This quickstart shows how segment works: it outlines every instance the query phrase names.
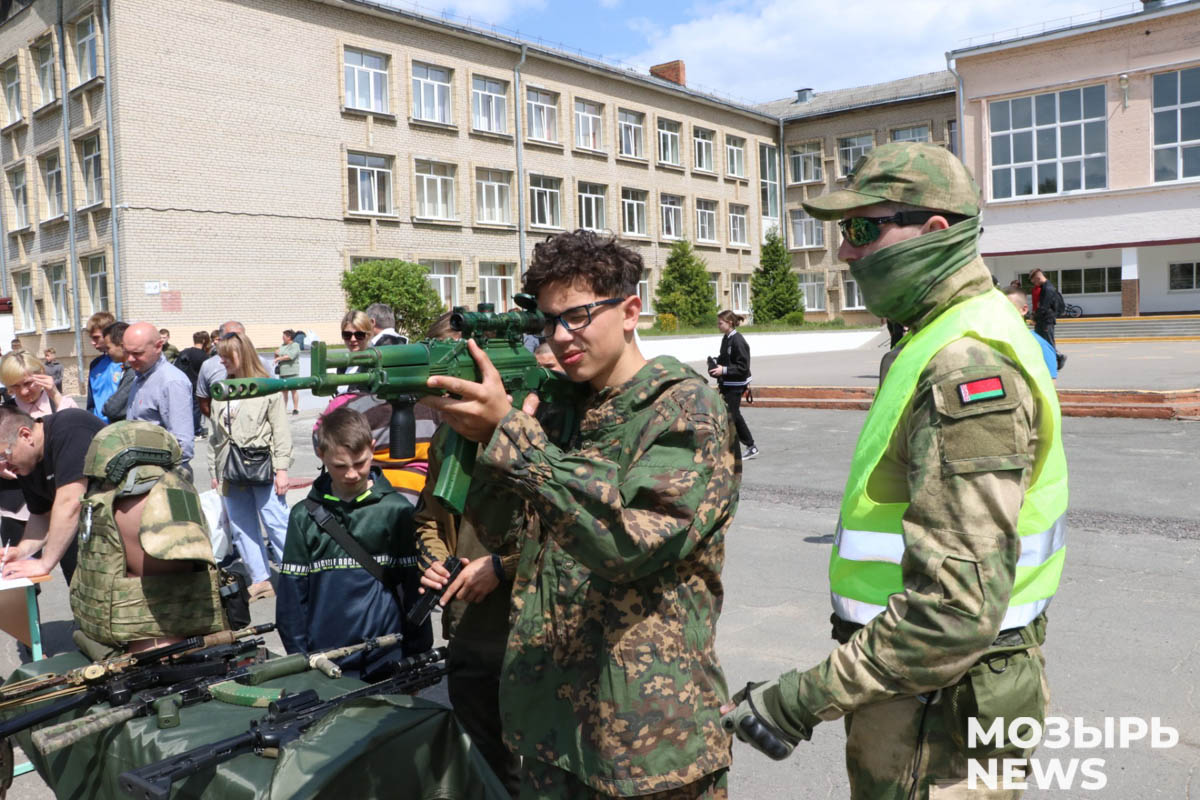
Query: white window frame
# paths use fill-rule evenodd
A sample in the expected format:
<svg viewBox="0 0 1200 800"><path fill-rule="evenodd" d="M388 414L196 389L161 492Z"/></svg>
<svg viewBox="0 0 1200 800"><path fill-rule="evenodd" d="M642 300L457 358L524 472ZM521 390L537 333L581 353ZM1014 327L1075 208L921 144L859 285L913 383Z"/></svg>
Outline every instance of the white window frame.
<svg viewBox="0 0 1200 800"><path fill-rule="evenodd" d="M1106 189L1108 184L1107 90L1103 83L988 102L989 182L993 201L1041 196L1051 196ZM1069 95L1079 95L1079 119L1062 120L1063 108ZM1089 185L1087 167L1098 163L1103 165L1103 183ZM1080 152L1062 155L1070 131L1078 131ZM1095 97L1098 91L1100 97L1098 114L1087 115L1088 93ZM1013 111L1020 108L1022 117L1027 106L1029 115L1028 124L1014 125ZM1052 119L1043 117L1044 99L1050 100ZM1053 179L1053 189L1042 191L1043 183ZM1024 178L1028 178L1028 191L1018 191ZM1076 177L1079 185L1066 188ZM1051 154L1042 151L1047 147L1053 147ZM1097 137L1102 142L1096 148Z"/></svg>
<svg viewBox="0 0 1200 800"><path fill-rule="evenodd" d="M696 225L696 235L697 241L710 243L717 242L717 219L718 201L703 199L697 199L695 203Z"/></svg>
<svg viewBox="0 0 1200 800"><path fill-rule="evenodd" d="M715 134L713 130L693 126L694 164L694 169L710 173L715 171L714 158L714 148Z"/></svg>
<svg viewBox="0 0 1200 800"><path fill-rule="evenodd" d="M958 123L957 119L951 119L946 122L947 149L955 156L959 156L958 149Z"/></svg>
<svg viewBox="0 0 1200 800"><path fill-rule="evenodd" d="M452 124L451 94L452 84L452 69L415 61L412 65L412 115L415 120L448 125Z"/></svg>
<svg viewBox="0 0 1200 800"><path fill-rule="evenodd" d="M89 15L74 24L75 37L76 69L78 78L77 85L82 84L96 77L98 73L95 21L93 16Z"/></svg>
<svg viewBox="0 0 1200 800"><path fill-rule="evenodd" d="M729 240L730 244L749 245L748 232L748 205L728 204Z"/></svg>
<svg viewBox="0 0 1200 800"><path fill-rule="evenodd" d="M14 206L14 230L26 228L29 224L28 194L27 185L27 174L25 168L19 168L7 173Z"/></svg>
<svg viewBox="0 0 1200 800"><path fill-rule="evenodd" d="M721 273L717 272L708 272L709 284L713 294L713 298L719 309L722 305L720 290L720 283Z"/></svg>
<svg viewBox="0 0 1200 800"><path fill-rule="evenodd" d="M659 119L656 124L658 135L658 159L659 163L677 166L682 166L680 146L681 123L664 119Z"/></svg>
<svg viewBox="0 0 1200 800"><path fill-rule="evenodd" d="M33 280L32 269L12 273L20 310L19 331L34 331L36 327L36 320L34 315Z"/></svg>
<svg viewBox="0 0 1200 800"><path fill-rule="evenodd" d="M848 276L848 274L843 274L843 310L852 311L866 310L865 302L863 301L862 294L859 288L857 280Z"/></svg>
<svg viewBox="0 0 1200 800"><path fill-rule="evenodd" d="M874 135L870 133L863 133L838 138L839 178L846 178L850 173L859 159L874 149Z"/></svg>
<svg viewBox="0 0 1200 800"><path fill-rule="evenodd" d="M826 307L825 302L825 273L821 271L803 271L798 273L799 288L804 299L805 311L824 311Z"/></svg>
<svg viewBox="0 0 1200 800"><path fill-rule="evenodd" d="M1200 262L1172 262L1168 264L1168 270L1167 274L1168 280L1167 288L1168 292L1189 292L1200 290ZM1187 268L1190 273L1190 286L1171 287L1171 283L1173 279L1172 272L1178 268ZM1178 270L1182 273L1182 269Z"/></svg>
<svg viewBox="0 0 1200 800"><path fill-rule="evenodd" d="M345 47L343 57L345 102L347 108L380 113L389 113L389 72L390 58L386 55L350 47Z"/></svg>
<svg viewBox="0 0 1200 800"><path fill-rule="evenodd" d="M650 283L651 271L645 268L638 284L638 295L641 300L641 315L653 314L652 296Z"/></svg>
<svg viewBox="0 0 1200 800"><path fill-rule="evenodd" d="M101 203L103 199L103 179L100 141L99 134L82 140L80 144L82 175L85 186L85 200L88 207Z"/></svg>
<svg viewBox="0 0 1200 800"><path fill-rule="evenodd" d="M740 178L746 178L745 163L745 153L746 139L726 134L725 138L726 152L726 170L729 175Z"/></svg>
<svg viewBox="0 0 1200 800"><path fill-rule="evenodd" d="M553 228L561 228L561 179L538 175L531 175L529 179L530 193L530 226Z"/></svg>
<svg viewBox="0 0 1200 800"><path fill-rule="evenodd" d="M824 223L808 214L803 208L789 209L792 238L792 248L813 248L825 246Z"/></svg>
<svg viewBox="0 0 1200 800"><path fill-rule="evenodd" d="M53 329L67 328L70 324L67 273L65 262L51 265L46 268L46 279L49 292L52 316L49 327Z"/></svg>
<svg viewBox="0 0 1200 800"><path fill-rule="evenodd" d="M575 142L575 147L596 151L603 150L603 105L597 102L577 98L574 102Z"/></svg>
<svg viewBox="0 0 1200 800"><path fill-rule="evenodd" d="M480 302L485 303L489 302L494 304L496 312L504 312L509 310L512 305L512 298L515 293L515 265L505 262L481 262L479 266L479 290Z"/></svg>
<svg viewBox="0 0 1200 800"><path fill-rule="evenodd" d="M527 89L528 138L535 141L558 142L557 129L557 112L558 94L532 87Z"/></svg>
<svg viewBox="0 0 1200 800"><path fill-rule="evenodd" d="M683 238L683 196L660 192L660 200L661 234L662 238L675 240Z"/></svg>
<svg viewBox="0 0 1200 800"><path fill-rule="evenodd" d="M601 184L586 182L578 182L579 228L597 231L606 231L606 223L605 204L607 187Z"/></svg>
<svg viewBox="0 0 1200 800"><path fill-rule="evenodd" d="M631 189L622 189L622 233L629 235L647 236L647 218L646 214L647 198L647 192L643 190Z"/></svg>
<svg viewBox="0 0 1200 800"><path fill-rule="evenodd" d="M820 142L807 142L789 148L789 163L792 174L791 183L801 183L814 182L823 180L823 166L822 147Z"/></svg>
<svg viewBox="0 0 1200 800"><path fill-rule="evenodd" d="M751 295L751 274L735 273L730 275L731 301L731 310L741 314L748 314L751 309L750 299Z"/></svg>
<svg viewBox="0 0 1200 800"><path fill-rule="evenodd" d="M618 129L619 151L620 156L642 159L645 157L644 144L644 126L645 114L640 112L618 109Z"/></svg>
<svg viewBox="0 0 1200 800"><path fill-rule="evenodd" d="M890 140L893 142L923 142L927 143L931 141L931 125L926 123L894 128L890 133Z"/></svg>
<svg viewBox="0 0 1200 800"><path fill-rule="evenodd" d="M13 124L23 119L20 92L20 71L18 61L14 59L4 66L4 85L7 114L7 124Z"/></svg>
<svg viewBox="0 0 1200 800"><path fill-rule="evenodd" d="M65 212L62 166L62 161L57 152L44 156L41 160L41 168L46 204L46 215L45 220L51 220L63 216Z"/></svg>
<svg viewBox="0 0 1200 800"><path fill-rule="evenodd" d="M1186 69L1157 74L1153 77L1152 110L1152 129L1151 133L1154 179L1156 183L1171 181L1186 181L1200 178L1200 129L1196 138L1183 139L1183 119L1185 115L1200 117L1200 95L1185 102L1183 98L1183 83L1185 74L1200 83L1200 66ZM1175 75L1175 91L1171 103L1159 104L1158 79L1169 75ZM1159 120L1163 120L1165 129L1166 117L1169 113L1173 118L1173 141L1159 142ZM1173 177L1159 177L1159 160L1166 161L1172 151L1174 155L1173 164L1174 172ZM1191 174L1183 175L1185 166L1189 166L1184 154L1195 156L1195 171Z"/></svg>
<svg viewBox="0 0 1200 800"><path fill-rule="evenodd" d="M472 123L475 130L507 135L507 82L477 75L472 77Z"/></svg>
<svg viewBox="0 0 1200 800"><path fill-rule="evenodd" d="M107 278L106 258L103 254L84 257L90 309L90 314L109 310L109 302Z"/></svg>
<svg viewBox="0 0 1200 800"><path fill-rule="evenodd" d="M778 150L773 144L759 143L759 152L761 219L762 227L761 235L764 241L767 233L773 228L780 229L779 165Z"/></svg>
<svg viewBox="0 0 1200 800"><path fill-rule="evenodd" d="M504 171L481 168L476 171L476 221L493 224L511 224L510 197L511 178L509 173Z"/></svg>
<svg viewBox="0 0 1200 800"><path fill-rule="evenodd" d="M56 77L56 63L54 43L52 39L48 38L35 46L33 54L36 65L39 84L40 104L44 106L54 102L57 98L55 81Z"/></svg>
<svg viewBox="0 0 1200 800"><path fill-rule="evenodd" d="M456 165L423 159L419 159L414 162L416 185L414 196L415 216L426 219L453 220L457 218L455 196Z"/></svg>
<svg viewBox="0 0 1200 800"><path fill-rule="evenodd" d="M453 260L433 259L422 259L417 263L427 268L427 278L438 294L446 311L459 305L459 262Z"/></svg>
<svg viewBox="0 0 1200 800"><path fill-rule="evenodd" d="M369 214L387 216L394 215L392 196L393 177L392 160L388 157L363 153L347 152L348 193L347 212L354 214Z"/></svg>

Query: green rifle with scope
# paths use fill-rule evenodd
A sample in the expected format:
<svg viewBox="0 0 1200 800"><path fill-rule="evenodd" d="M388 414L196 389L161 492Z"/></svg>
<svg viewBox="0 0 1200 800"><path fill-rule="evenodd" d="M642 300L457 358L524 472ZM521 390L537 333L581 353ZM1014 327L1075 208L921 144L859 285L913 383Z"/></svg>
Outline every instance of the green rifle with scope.
<svg viewBox="0 0 1200 800"><path fill-rule="evenodd" d="M413 459L416 447L414 405L423 396L445 395L445 391L427 386L428 378L439 374L478 382L482 378L466 343L474 339L496 368L515 408L533 391L553 409L558 419L547 433L561 445L577 429L577 412L586 393L586 384L577 384L539 365L524 344L526 334L543 335L547 322L531 295L517 294L514 299L521 310L497 313L491 304L480 304L474 312L458 306L452 312L451 327L462 334L462 339L430 339L415 343L368 348L362 351L329 351L323 342L313 343L309 377L228 379L213 384L212 398L222 400L256 397L284 391L309 389L316 396L334 396L342 386L373 395L391 403L389 455L394 459ZM463 513L477 446L451 431L444 444L442 468L433 494L455 513ZM335 370L354 366L358 371L346 375Z"/></svg>

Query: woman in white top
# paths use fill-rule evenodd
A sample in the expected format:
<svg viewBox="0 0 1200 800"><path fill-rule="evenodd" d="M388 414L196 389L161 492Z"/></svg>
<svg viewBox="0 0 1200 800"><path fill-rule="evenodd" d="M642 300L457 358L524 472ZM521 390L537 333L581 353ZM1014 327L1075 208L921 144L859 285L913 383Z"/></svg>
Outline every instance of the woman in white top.
<svg viewBox="0 0 1200 800"><path fill-rule="evenodd" d="M0 380L14 399L17 407L22 411L37 419L65 408L77 408L76 403L69 397L64 395L56 388L53 378L45 373L44 365L35 355L23 352L11 352L0 359Z"/></svg>

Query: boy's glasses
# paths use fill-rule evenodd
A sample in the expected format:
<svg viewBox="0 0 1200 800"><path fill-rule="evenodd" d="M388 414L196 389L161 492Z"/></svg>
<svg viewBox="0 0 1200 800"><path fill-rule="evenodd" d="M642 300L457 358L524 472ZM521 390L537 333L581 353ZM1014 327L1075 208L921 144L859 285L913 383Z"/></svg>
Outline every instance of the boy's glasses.
<svg viewBox="0 0 1200 800"><path fill-rule="evenodd" d="M352 339L359 341L364 341L367 337L367 333L363 331L342 331L341 334L343 340L348 342Z"/></svg>
<svg viewBox="0 0 1200 800"><path fill-rule="evenodd" d="M546 338L553 336L557 325L561 324L564 330L575 331L587 327L592 322L592 309L619 304L626 298L611 298L569 308L557 315L547 315L546 320L544 334Z"/></svg>
<svg viewBox="0 0 1200 800"><path fill-rule="evenodd" d="M925 211L902 211L890 216L880 217L868 217L862 216L845 218L838 222L843 237L853 246L860 247L867 245L878 239L881 234L881 226L888 223L894 223L901 226L923 224L934 216L949 216L943 212Z"/></svg>

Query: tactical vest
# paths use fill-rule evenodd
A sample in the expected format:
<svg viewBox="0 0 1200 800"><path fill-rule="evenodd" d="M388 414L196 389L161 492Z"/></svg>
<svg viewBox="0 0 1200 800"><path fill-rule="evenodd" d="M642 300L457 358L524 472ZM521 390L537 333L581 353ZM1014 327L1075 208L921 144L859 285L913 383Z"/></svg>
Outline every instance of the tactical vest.
<svg viewBox="0 0 1200 800"><path fill-rule="evenodd" d="M990 291L951 307L910 338L896 358L876 396L859 437L845 491L829 569L832 603L837 617L864 625L885 609L890 595L904 592L900 563L905 549L902 522L908 503L878 503L868 495L869 480L885 453L904 410L910 405L920 375L931 358L949 343L968 336L977 339L1015 362L1031 387L1037 407L1037 451L1017 523L1022 545L1014 585L1001 630L1023 627L1043 612L1056 592L1065 559L1065 514L1067 506L1067 472L1061 437L1061 421L1058 400L1039 347L1009 301L997 291Z"/></svg>
<svg viewBox="0 0 1200 800"><path fill-rule="evenodd" d="M125 551L113 512L115 500L130 495L127 484L120 487L94 480L81 505L78 566L70 587L71 608L82 632L96 641L113 645L154 637L202 635L226 629L227 625L219 595L219 582L210 542L195 488L178 471L165 471L146 495L138 539L147 556L165 560L184 560L198 562L196 571L128 578Z"/></svg>

